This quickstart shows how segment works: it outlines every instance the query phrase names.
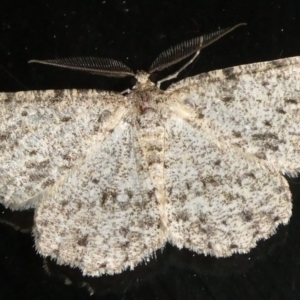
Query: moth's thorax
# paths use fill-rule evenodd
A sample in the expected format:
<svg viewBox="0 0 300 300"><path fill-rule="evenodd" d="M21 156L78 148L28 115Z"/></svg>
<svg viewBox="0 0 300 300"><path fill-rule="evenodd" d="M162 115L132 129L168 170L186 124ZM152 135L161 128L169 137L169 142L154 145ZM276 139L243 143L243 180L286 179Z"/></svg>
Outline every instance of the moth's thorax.
<svg viewBox="0 0 300 300"><path fill-rule="evenodd" d="M137 115L141 115L146 114L148 110L157 110L160 102L161 104L164 100L164 97L163 92L154 85L155 84L148 80L145 82L138 82L137 84L132 91L128 96L128 99L136 109L137 111L136 110Z"/></svg>

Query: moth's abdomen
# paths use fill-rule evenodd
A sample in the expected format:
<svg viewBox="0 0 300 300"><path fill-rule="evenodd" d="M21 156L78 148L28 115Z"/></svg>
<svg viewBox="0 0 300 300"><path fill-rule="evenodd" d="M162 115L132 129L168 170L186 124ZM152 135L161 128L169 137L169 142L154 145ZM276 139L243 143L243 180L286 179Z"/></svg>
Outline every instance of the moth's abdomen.
<svg viewBox="0 0 300 300"><path fill-rule="evenodd" d="M161 225L167 230L168 225L165 208L165 185L164 170L165 148L165 130L162 123L162 119L160 113L158 109L149 108L139 115L137 122L138 140L147 164L149 174L153 182L155 189L155 194L161 214Z"/></svg>
<svg viewBox="0 0 300 300"><path fill-rule="evenodd" d="M153 180L157 183L157 187L163 184L163 174L164 152L164 128L161 123L161 120L159 114L156 110L149 108L140 115L137 120L138 122L137 126L138 132L138 139L144 155L148 164L149 170L152 176Z"/></svg>

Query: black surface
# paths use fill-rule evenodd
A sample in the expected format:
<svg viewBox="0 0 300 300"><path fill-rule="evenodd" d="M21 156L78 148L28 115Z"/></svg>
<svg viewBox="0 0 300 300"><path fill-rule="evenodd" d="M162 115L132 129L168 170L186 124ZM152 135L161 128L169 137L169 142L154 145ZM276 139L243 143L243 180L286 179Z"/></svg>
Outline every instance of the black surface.
<svg viewBox="0 0 300 300"><path fill-rule="evenodd" d="M1 27L0 36L0 91L12 91L57 88L97 88L115 90L123 90L135 83L130 79L109 79L78 72L27 64L27 60L81 56L91 56L108 57L120 60L133 69L147 69L158 54L169 47L188 38L246 21L249 26L241 28L204 50L196 63L181 74L182 78L210 70L242 64L300 55L300 2L296 0L266 1L213 1L153 1L54 1L1 1L0 14ZM195 254L187 250L180 250L169 245L148 263L140 265L133 271L127 271L119 275L96 278L82 278L78 269L60 268L48 262L44 268L45 260L35 253L32 236L0 223L0 299L217 299L300 299L300 226L299 179L289 179L294 199L293 215L288 226L280 226L276 234L266 241L260 241L257 247L247 254L220 259ZM2 215L21 228L30 228L32 214L11 213L4 210ZM69 286L64 283L67 277L73 282ZM50 268L51 275L44 270ZM94 289L94 296L88 295ZM86 282L85 287L78 287Z"/></svg>

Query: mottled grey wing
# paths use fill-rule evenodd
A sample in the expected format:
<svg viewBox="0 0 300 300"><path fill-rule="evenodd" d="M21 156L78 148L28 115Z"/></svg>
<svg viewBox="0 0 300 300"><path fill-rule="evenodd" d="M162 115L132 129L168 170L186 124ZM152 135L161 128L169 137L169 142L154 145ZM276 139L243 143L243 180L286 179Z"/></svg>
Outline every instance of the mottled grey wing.
<svg viewBox="0 0 300 300"><path fill-rule="evenodd" d="M274 61L244 65L202 74L181 81L171 86L166 92L167 96L176 101L185 108L197 113L199 117L205 119L204 125L212 131L216 139L223 141L230 141L231 144L248 153L265 160L277 170L292 176L296 176L300 170L300 57L292 57Z"/></svg>
<svg viewBox="0 0 300 300"><path fill-rule="evenodd" d="M0 93L0 202L11 209L22 209L28 207L36 206L43 193L66 174L85 159L88 151L98 144L104 141L119 122L128 109L128 101L120 94L91 90L67 90L59 91L50 90L46 91L35 91L11 93Z"/></svg>
<svg viewBox="0 0 300 300"><path fill-rule="evenodd" d="M291 196L287 182L279 173L269 168L265 162L230 145L230 141L226 142L221 141L213 130L207 126L206 117L200 119L197 112L186 107L182 104L174 104L170 103L169 108L172 113L165 123L166 133L164 166L165 164L166 211L169 224L169 241L180 248L185 247L197 252L222 257L229 256L236 252L245 253L255 246L259 239L266 238L273 234L280 223L286 224L290 220L292 206L291 201ZM171 100L176 102L176 98Z"/></svg>
<svg viewBox="0 0 300 300"><path fill-rule="evenodd" d="M136 135L136 130L126 118L118 124L110 135L101 143L97 142L85 152L85 159L74 167L43 195L43 199L38 206L35 219L35 235L37 248L40 253L57 259L58 263L79 267L85 275L98 276L104 273L114 274L120 272L128 267L132 268L165 244L167 233L161 222L161 215L163 209L156 199L154 185L151 179L144 156Z"/></svg>

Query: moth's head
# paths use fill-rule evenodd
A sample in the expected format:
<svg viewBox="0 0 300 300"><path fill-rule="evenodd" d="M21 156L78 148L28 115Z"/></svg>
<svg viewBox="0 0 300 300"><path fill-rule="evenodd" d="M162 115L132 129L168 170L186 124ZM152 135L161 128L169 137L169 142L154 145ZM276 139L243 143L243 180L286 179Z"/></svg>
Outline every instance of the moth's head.
<svg viewBox="0 0 300 300"><path fill-rule="evenodd" d="M149 79L150 74L146 73L148 72L142 71L137 71L137 75L136 73L135 78L136 78L138 83L142 84L151 83L152 86L153 84Z"/></svg>

